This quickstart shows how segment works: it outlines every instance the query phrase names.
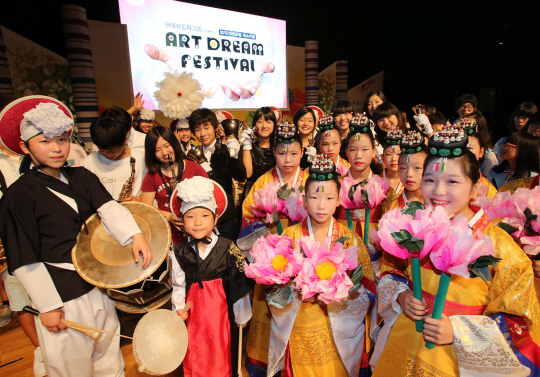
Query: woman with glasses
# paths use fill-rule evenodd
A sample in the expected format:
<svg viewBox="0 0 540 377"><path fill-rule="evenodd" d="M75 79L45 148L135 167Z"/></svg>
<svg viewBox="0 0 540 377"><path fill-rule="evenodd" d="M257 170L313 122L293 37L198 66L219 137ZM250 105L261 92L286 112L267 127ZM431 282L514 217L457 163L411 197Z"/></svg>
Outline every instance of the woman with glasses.
<svg viewBox="0 0 540 377"><path fill-rule="evenodd" d="M539 156L538 146L539 147L540 138L525 132L516 132L510 135L502 147L501 158L502 162L491 170L488 179L497 189L501 188L505 183L518 179L537 176L540 171Z"/></svg>
<svg viewBox="0 0 540 377"><path fill-rule="evenodd" d="M473 113L478 107L478 99L474 95L470 94L464 94L457 98L455 104L455 108L459 115L458 119L463 118L469 114Z"/></svg>

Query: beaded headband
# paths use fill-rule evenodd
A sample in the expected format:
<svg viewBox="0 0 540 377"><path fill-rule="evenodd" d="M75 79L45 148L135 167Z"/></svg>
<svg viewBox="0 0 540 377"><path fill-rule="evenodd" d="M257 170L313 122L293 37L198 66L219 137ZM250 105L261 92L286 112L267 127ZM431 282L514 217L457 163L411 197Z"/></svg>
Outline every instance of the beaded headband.
<svg viewBox="0 0 540 377"><path fill-rule="evenodd" d="M301 140L297 132L296 126L292 123L288 122L284 120L277 125L276 134L276 143L292 144L293 143Z"/></svg>
<svg viewBox="0 0 540 377"><path fill-rule="evenodd" d="M309 168L309 175L312 179L320 181L316 192L324 192L324 182L333 179L336 175L336 167L332 160L326 155L319 154L314 157L310 167Z"/></svg>
<svg viewBox="0 0 540 377"><path fill-rule="evenodd" d="M428 144L430 154L432 155L441 157L434 166L433 171L445 171L446 167L447 157L457 157L463 154L467 150L468 138L463 127L459 124L451 125L448 121L441 131L435 132L433 136L429 139Z"/></svg>

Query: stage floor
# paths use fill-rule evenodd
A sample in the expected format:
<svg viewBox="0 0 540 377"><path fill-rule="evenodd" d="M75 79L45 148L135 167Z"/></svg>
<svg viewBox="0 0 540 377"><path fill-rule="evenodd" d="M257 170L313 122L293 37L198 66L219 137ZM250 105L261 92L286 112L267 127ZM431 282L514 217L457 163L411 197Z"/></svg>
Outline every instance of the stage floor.
<svg viewBox="0 0 540 377"><path fill-rule="evenodd" d="M31 342L26 336L20 326L16 315L14 315L11 322L6 326L0 329L0 376L19 377L33 377L33 357L34 347ZM130 339L122 339L121 348L125 363L125 373L126 377L150 376L147 374L138 372L138 366L133 355L131 343ZM121 322L123 326L123 333L131 337L135 328L142 315L138 315L122 313L121 318ZM177 377L184 376L182 366L180 366L177 370L164 376ZM244 351L247 338L247 333L245 333L243 338L244 342ZM242 376L248 376L247 372L244 368ZM166 304L163 308L167 308ZM243 354L245 359L245 351Z"/></svg>

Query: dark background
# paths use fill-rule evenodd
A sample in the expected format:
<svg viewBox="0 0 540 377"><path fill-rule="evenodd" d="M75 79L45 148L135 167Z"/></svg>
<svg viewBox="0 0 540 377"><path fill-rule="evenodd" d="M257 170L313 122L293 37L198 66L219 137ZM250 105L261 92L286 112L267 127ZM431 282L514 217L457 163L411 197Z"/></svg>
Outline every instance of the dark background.
<svg viewBox="0 0 540 377"><path fill-rule="evenodd" d="M421 1L409 0L391 1L383 0L361 1L269 1L209 0L188 2L286 20L287 24L287 45L303 46L306 40L319 40L319 71L338 60L349 60L349 89L382 70L385 71L385 93L388 99L411 116L410 108L417 103L434 103L448 118L455 119L454 99L462 93L471 93L480 98L483 89L492 88L493 97L481 97L480 110L484 110L496 137L506 133L506 125L514 108L521 102L532 101L540 106L540 1ZM1 25L61 55L66 57L60 13L60 4L76 4L87 8L88 19L119 23L118 3L114 0L41 0L13 0L2 4L0 18Z"/></svg>

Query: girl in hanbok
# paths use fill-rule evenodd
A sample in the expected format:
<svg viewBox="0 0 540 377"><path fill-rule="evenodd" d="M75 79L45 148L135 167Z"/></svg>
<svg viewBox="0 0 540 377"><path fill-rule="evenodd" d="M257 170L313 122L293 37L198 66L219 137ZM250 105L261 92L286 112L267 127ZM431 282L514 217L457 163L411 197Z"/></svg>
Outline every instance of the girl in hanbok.
<svg viewBox="0 0 540 377"><path fill-rule="evenodd" d="M304 221L286 229L284 233L296 243L301 241L300 236L308 237L314 241L331 248L340 240L346 248L353 245L358 247L358 265L362 265L363 276L360 289L341 301L332 301L327 305L315 297L303 301L299 291L292 287L292 302L280 309L271 305L272 314L268 376L272 376L281 369L281 376L331 376L342 377L359 375L363 352L370 345L366 343L367 314L375 299L375 286L369 258L361 239L356 233L338 223L333 215L339 203L339 191L340 185L336 175L334 164L328 159L320 155L315 158L309 171L310 176L306 182L306 192L305 203L309 215ZM318 279L330 279L336 272L333 264L333 272L325 278L323 269L316 268ZM345 241L339 239L346 236Z"/></svg>
<svg viewBox="0 0 540 377"><path fill-rule="evenodd" d="M330 157L332 161L336 166L336 171L340 176L344 176L350 168L350 164L340 155L340 151L345 147L342 147L342 143L346 143L348 137L344 139L341 139L341 131L336 126L334 118L330 116L325 116L319 121L319 125L317 139L320 153Z"/></svg>
<svg viewBox="0 0 540 377"><path fill-rule="evenodd" d="M273 220L267 221L268 216L272 217L271 211L276 210L273 206L268 212L263 213L261 208L264 201L278 200L276 192L269 192L269 187L281 187L286 184L288 189L295 188L299 190L304 184L307 178L307 173L301 170L300 165L302 154L301 139L295 126L286 122L282 122L277 127L273 150L276 161L276 166L268 171L256 181L243 203L242 210L242 225L237 245L244 253L248 254L257 238L269 232L274 233L280 233L277 229L285 229L288 225L288 218L283 215L279 216L279 225ZM247 349L247 359L246 366L251 376L266 374L266 368L268 357L270 314L263 289L257 284L254 289L253 302L253 317L251 321Z"/></svg>
<svg viewBox="0 0 540 377"><path fill-rule="evenodd" d="M480 178L479 167L476 157L467 150L468 137L464 136L453 142L444 142L445 136L437 131L428 144L430 155L425 162L421 188L424 201L429 205L443 207L454 222L461 216L465 216L476 239L492 239L496 257L500 259L489 267L490 282L477 277L468 279L452 274L441 320L431 318L435 296L438 290L441 272L436 269L428 254L420 260L421 269L422 301L415 299L412 290L411 259L401 259L394 263L388 261L382 266L381 280L378 286L378 313L384 320L385 326L392 327L389 333L384 328L379 331L375 351L370 363L374 368L374 376L406 376L419 375L442 376L487 376L508 375L519 376L540 375L538 354L540 354L539 340L540 311L533 284L533 271L530 260L505 231L491 224L482 209L469 203L478 193L477 183ZM415 320L424 320L423 332L416 332ZM433 342L436 346L432 350L426 347L426 341Z"/></svg>

